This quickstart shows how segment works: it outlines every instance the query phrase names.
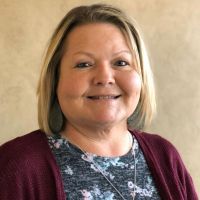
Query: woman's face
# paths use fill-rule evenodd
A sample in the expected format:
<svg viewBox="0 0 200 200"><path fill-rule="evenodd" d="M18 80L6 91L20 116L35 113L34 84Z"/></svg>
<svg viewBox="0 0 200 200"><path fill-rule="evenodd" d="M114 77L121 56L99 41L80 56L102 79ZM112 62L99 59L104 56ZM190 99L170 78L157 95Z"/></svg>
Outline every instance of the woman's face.
<svg viewBox="0 0 200 200"><path fill-rule="evenodd" d="M115 126L118 124L126 125L127 119L134 111L139 101L141 86L141 80L139 75L136 70L135 61L128 44L121 31L114 25L107 23L92 23L79 26L72 30L67 37L65 47L65 51L61 60L60 73L57 92L59 103L68 123L77 126L93 126L97 127L106 126Z"/></svg>

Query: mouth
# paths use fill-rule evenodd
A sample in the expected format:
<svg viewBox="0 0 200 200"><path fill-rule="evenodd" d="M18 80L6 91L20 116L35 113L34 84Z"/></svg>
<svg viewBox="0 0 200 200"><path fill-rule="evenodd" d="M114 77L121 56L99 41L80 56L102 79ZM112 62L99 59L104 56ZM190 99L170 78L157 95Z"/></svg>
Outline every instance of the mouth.
<svg viewBox="0 0 200 200"><path fill-rule="evenodd" d="M88 96L86 97L92 100L107 100L112 99L110 100L115 99L119 99L117 98L121 97L121 95L96 95L92 96Z"/></svg>

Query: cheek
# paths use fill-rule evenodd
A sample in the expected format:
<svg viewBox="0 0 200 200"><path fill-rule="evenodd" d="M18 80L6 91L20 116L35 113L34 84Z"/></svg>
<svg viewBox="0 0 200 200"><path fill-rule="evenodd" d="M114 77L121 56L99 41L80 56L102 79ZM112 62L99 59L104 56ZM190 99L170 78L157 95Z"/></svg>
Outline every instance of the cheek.
<svg viewBox="0 0 200 200"><path fill-rule="evenodd" d="M136 72L131 72L133 73L129 73L123 81L125 90L126 90L127 94L131 96L133 95L135 96L140 95L141 88L142 82L141 84L141 79L138 73Z"/></svg>
<svg viewBox="0 0 200 200"><path fill-rule="evenodd" d="M71 98L80 96L84 92L85 84L84 84L85 82L79 77L73 76L71 73L71 76L61 76L58 83L57 91L57 95L63 98L63 97L67 97Z"/></svg>
<svg viewBox="0 0 200 200"><path fill-rule="evenodd" d="M57 90L57 94L59 98L62 98L66 96L71 95L73 94L73 90L74 86L73 81L74 83L73 79L69 78L69 77L61 75L58 82Z"/></svg>

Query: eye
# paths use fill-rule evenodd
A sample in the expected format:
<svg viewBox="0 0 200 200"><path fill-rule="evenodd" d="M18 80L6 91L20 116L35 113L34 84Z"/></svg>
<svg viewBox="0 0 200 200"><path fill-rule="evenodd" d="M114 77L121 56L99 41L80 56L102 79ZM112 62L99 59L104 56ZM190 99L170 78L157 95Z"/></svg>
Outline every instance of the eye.
<svg viewBox="0 0 200 200"><path fill-rule="evenodd" d="M93 65L90 63L86 62L82 62L77 64L76 63L75 68L84 68L91 67Z"/></svg>
<svg viewBox="0 0 200 200"><path fill-rule="evenodd" d="M116 66L121 66L121 67L129 65L129 63L127 61L123 60L118 60L113 64Z"/></svg>

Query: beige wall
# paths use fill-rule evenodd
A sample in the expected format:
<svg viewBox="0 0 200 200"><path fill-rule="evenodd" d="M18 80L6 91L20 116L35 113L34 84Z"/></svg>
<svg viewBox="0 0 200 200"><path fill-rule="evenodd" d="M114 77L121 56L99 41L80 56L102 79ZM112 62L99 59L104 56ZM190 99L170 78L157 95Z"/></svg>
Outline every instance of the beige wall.
<svg viewBox="0 0 200 200"><path fill-rule="evenodd" d="M188 169L193 177L196 187L200 191L200 106L200 23L200 0L162 0L112 0L106 2L120 6L135 18L143 31L151 57L157 85L158 111L158 115L152 126L149 130L160 134L171 141L178 149ZM37 111L35 91L39 74L39 70L45 46L55 26L68 10L75 5L91 3L101 1L67 0L0 0L0 45L1 43L0 53L0 143L38 128L37 121Z"/></svg>

